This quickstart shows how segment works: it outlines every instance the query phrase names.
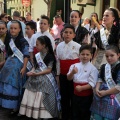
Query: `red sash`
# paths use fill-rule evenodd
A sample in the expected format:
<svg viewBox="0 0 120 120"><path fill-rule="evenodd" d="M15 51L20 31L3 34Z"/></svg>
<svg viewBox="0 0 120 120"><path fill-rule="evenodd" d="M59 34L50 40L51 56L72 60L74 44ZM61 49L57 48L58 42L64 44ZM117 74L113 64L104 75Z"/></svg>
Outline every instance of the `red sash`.
<svg viewBox="0 0 120 120"><path fill-rule="evenodd" d="M38 49L37 51L36 47L33 48L33 53L34 55L38 53Z"/></svg>
<svg viewBox="0 0 120 120"><path fill-rule="evenodd" d="M79 92L75 89L76 86L78 85L83 86L89 84L87 83L74 83L74 90L74 94L78 96L88 96L93 94L93 90L91 89L86 90Z"/></svg>
<svg viewBox="0 0 120 120"><path fill-rule="evenodd" d="M60 60L60 73L64 75L66 75L68 72L71 65L77 63L81 61L79 59L75 59L73 60Z"/></svg>

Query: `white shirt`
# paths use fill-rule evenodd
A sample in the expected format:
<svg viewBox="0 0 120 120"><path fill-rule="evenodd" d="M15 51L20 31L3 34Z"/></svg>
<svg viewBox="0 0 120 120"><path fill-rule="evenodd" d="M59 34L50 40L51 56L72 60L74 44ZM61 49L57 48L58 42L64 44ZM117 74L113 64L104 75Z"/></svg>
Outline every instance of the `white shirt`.
<svg viewBox="0 0 120 120"><path fill-rule="evenodd" d="M79 50L81 46L81 45L77 43L72 40L70 42L66 44L65 41L62 42L58 44L57 49L56 47L57 61L57 66L56 64L57 68L57 75L61 74L60 73L60 60L73 60L79 58Z"/></svg>
<svg viewBox="0 0 120 120"><path fill-rule="evenodd" d="M58 44L57 48L56 49L57 58L63 60L71 59L72 60L78 58L79 58L79 50L81 46L81 45L77 43L72 40L68 43L64 43L66 42L64 41Z"/></svg>
<svg viewBox="0 0 120 120"><path fill-rule="evenodd" d="M29 44L30 47L31 38L33 37L29 38L27 36L25 37L24 37L27 41Z"/></svg>
<svg viewBox="0 0 120 120"><path fill-rule="evenodd" d="M36 42L37 38L41 36L45 36L46 34L47 38L48 36L51 41L53 48L54 51L55 47L55 43L54 39L51 34L47 31L43 32L45 33L38 32L32 36L29 49L29 52L33 52L34 47L36 46Z"/></svg>
<svg viewBox="0 0 120 120"><path fill-rule="evenodd" d="M71 65L68 73L66 74L69 74L72 70L74 66L77 67L78 71L75 75L74 73L73 81L76 83L88 83L89 84L94 88L98 79L98 71L93 64L89 62L84 64L81 62L79 63L78 63Z"/></svg>

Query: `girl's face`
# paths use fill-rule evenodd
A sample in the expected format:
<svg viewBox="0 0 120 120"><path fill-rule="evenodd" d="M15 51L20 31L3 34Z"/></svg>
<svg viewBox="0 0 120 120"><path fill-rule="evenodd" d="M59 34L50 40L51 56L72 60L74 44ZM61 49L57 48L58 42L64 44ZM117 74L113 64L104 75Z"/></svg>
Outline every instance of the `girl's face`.
<svg viewBox="0 0 120 120"><path fill-rule="evenodd" d="M91 18L94 17L97 20L97 15L93 13L93 14L91 14ZM91 19L92 20L92 19Z"/></svg>
<svg viewBox="0 0 120 120"><path fill-rule="evenodd" d="M36 43L36 47L39 52L43 51L44 47L45 49L45 44L41 44L39 40L37 40Z"/></svg>
<svg viewBox="0 0 120 120"><path fill-rule="evenodd" d="M70 24L74 26L74 27L78 25L80 20L79 14L75 11L72 11L70 15Z"/></svg>
<svg viewBox="0 0 120 120"><path fill-rule="evenodd" d="M107 26L112 25L115 18L112 13L112 11L108 10L106 10L103 15L103 24L105 24Z"/></svg>
<svg viewBox="0 0 120 120"><path fill-rule="evenodd" d="M0 36L4 35L6 33L7 29L5 25L6 24L0 24Z"/></svg>
<svg viewBox="0 0 120 120"><path fill-rule="evenodd" d="M18 36L19 32L21 31L20 27L18 23L12 23L10 26L10 34L14 37Z"/></svg>
<svg viewBox="0 0 120 120"><path fill-rule="evenodd" d="M117 53L116 54L114 50L106 50L106 54L105 52L107 62L112 65L113 64L118 61L119 55Z"/></svg>

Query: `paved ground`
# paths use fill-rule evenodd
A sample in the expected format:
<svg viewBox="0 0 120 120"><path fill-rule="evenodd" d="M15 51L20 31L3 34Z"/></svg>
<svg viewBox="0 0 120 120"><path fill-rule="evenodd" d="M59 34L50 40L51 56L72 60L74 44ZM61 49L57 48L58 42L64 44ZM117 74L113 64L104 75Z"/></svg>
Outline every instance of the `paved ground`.
<svg viewBox="0 0 120 120"><path fill-rule="evenodd" d="M32 120L34 119L29 119L26 117L21 117L23 118L18 117L15 115L11 116L10 114L10 110L5 109L0 107L0 120Z"/></svg>

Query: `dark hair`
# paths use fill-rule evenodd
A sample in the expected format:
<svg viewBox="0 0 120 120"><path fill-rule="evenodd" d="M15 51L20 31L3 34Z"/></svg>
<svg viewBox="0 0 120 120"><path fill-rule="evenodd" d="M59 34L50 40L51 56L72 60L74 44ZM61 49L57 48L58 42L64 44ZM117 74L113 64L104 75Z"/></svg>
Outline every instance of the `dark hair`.
<svg viewBox="0 0 120 120"><path fill-rule="evenodd" d="M10 15L8 15L8 20L11 21L12 19Z"/></svg>
<svg viewBox="0 0 120 120"><path fill-rule="evenodd" d="M38 21L41 19L37 18L37 22Z"/></svg>
<svg viewBox="0 0 120 120"><path fill-rule="evenodd" d="M61 18L61 15L55 15L54 19L55 18Z"/></svg>
<svg viewBox="0 0 120 120"><path fill-rule="evenodd" d="M0 20L6 16L7 14L6 13L2 13L0 16Z"/></svg>
<svg viewBox="0 0 120 120"><path fill-rule="evenodd" d="M41 15L41 19L45 19L49 22L47 23L50 24L50 20L48 16L44 15Z"/></svg>
<svg viewBox="0 0 120 120"><path fill-rule="evenodd" d="M20 13L18 11L14 11L13 14L13 16L18 17L20 17Z"/></svg>
<svg viewBox="0 0 120 120"><path fill-rule="evenodd" d="M7 25L5 21L1 20L0 19L0 24L4 24L7 29Z"/></svg>
<svg viewBox="0 0 120 120"><path fill-rule="evenodd" d="M119 20L119 16L118 12L115 8L109 7L111 8L106 9L113 12L112 13L115 18L114 22L117 22L118 24Z"/></svg>
<svg viewBox="0 0 120 120"><path fill-rule="evenodd" d="M114 8L109 7L111 8L107 9L107 10L111 11L113 16L115 19L114 19L112 27L108 38L108 42L109 44L113 44L114 42L114 45L119 46L119 45L120 31L119 33L120 29L119 18L118 11Z"/></svg>
<svg viewBox="0 0 120 120"><path fill-rule="evenodd" d="M119 48L117 46L113 45L108 45L106 48L106 50L111 50L115 52L117 54L119 54Z"/></svg>
<svg viewBox="0 0 120 120"><path fill-rule="evenodd" d="M70 24L64 24L64 27L62 31L62 32L66 31L64 30L68 28L72 29L75 34L75 28Z"/></svg>
<svg viewBox="0 0 120 120"><path fill-rule="evenodd" d="M44 46L48 48L48 53L49 53L53 56L54 60L53 67L53 71L57 72L56 71L56 60L53 49L51 41L47 36L41 36L36 39L43 45L46 45ZM44 62L47 63L48 59L45 59L44 57Z"/></svg>
<svg viewBox="0 0 120 120"><path fill-rule="evenodd" d="M86 50L90 51L91 54L93 54L93 50L91 46L92 45L84 44L86 45L82 45L79 50L79 54L80 53L84 50Z"/></svg>
<svg viewBox="0 0 120 120"><path fill-rule="evenodd" d="M81 12L77 10L72 10L71 13L73 12L77 12L80 18L81 18L82 14L83 13L79 13Z"/></svg>
<svg viewBox="0 0 120 120"><path fill-rule="evenodd" d="M34 22L28 22L27 21L26 26L28 26L33 30L35 31L36 30L36 26Z"/></svg>
<svg viewBox="0 0 120 120"><path fill-rule="evenodd" d="M90 13L92 14L90 15L95 14L97 18L96 20L99 24L98 15L96 12L92 12L94 13ZM91 25L91 21L90 19L90 23Z"/></svg>
<svg viewBox="0 0 120 120"><path fill-rule="evenodd" d="M26 22L26 21L25 17L21 16L20 19L21 17L22 21Z"/></svg>

